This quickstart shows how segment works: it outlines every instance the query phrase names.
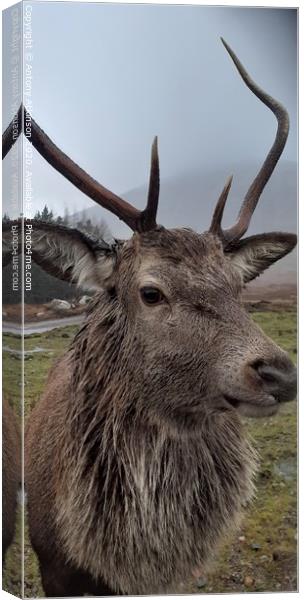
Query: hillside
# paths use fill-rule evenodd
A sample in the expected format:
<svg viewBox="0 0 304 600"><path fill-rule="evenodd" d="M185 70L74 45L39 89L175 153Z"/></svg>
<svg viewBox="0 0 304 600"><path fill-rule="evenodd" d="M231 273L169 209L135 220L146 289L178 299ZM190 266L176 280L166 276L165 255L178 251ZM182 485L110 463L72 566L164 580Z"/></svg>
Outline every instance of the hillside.
<svg viewBox="0 0 304 600"><path fill-rule="evenodd" d="M233 223L237 215L243 198L259 167L257 164L230 165L211 170L195 170L181 174L175 177L161 180L161 189L158 216L158 222L167 227L190 227L198 231L208 229L215 203L228 176L233 172L234 176L233 183L225 213L224 227ZM296 232L297 228L297 166L295 162L281 161L261 197L250 227L249 234L280 230ZM295 283L297 265L296 250L274 266L258 280L264 284L272 282L280 283L285 282L290 284ZM130 238L130 230L113 215L99 206L93 206L86 211L87 215L94 222L104 218L114 237ZM122 196L127 200L139 208L144 207L147 194L147 186L143 185L127 192ZM74 223L79 219L80 213L76 213L73 217Z"/></svg>

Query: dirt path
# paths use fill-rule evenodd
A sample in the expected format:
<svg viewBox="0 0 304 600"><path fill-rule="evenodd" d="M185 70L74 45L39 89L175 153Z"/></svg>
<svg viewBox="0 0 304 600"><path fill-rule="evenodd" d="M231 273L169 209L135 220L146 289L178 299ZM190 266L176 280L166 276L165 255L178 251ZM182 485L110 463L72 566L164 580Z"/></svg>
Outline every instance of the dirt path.
<svg viewBox="0 0 304 600"><path fill-rule="evenodd" d="M85 315L84 314L62 318L46 320L37 322L32 322L25 325L24 334L26 335L30 335L34 333L43 333L54 329L71 325L76 325L80 324L83 320ZM16 334L20 333L20 326L13 322L5 321L7 322L3 322L3 333L12 333Z"/></svg>

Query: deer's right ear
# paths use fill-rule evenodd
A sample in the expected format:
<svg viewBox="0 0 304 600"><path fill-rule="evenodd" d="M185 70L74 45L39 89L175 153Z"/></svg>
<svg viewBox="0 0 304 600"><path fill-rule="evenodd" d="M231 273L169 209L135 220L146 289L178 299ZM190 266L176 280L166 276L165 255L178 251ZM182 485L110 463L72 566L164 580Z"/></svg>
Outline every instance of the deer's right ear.
<svg viewBox="0 0 304 600"><path fill-rule="evenodd" d="M25 254L31 252L32 260L49 274L63 280L87 289L95 290L104 288L113 271L116 256L114 248L104 242L81 232L79 230L40 221L32 220L24 224ZM21 223L16 221L4 223L3 240L4 253L3 251L4 263L6 256L12 254L12 245L19 237L19 253L21 248Z"/></svg>

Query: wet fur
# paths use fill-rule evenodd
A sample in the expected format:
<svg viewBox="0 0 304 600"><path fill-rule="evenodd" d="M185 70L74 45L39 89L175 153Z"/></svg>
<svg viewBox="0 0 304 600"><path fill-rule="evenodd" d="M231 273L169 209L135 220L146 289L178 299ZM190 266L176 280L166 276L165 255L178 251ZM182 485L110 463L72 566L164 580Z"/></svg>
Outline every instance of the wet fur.
<svg viewBox="0 0 304 600"><path fill-rule="evenodd" d="M193 346L188 352L162 348L164 371L159 368L159 347L150 348L135 315L130 314L133 305L126 306L126 295L109 284L108 288L96 296L87 319L66 355L52 370L44 396L31 415L26 434L26 467L30 528L33 545L44 564L58 562L58 556L62 556L62 562L102 580L114 593L143 594L162 592L187 577L193 568L200 567L209 561L219 541L228 529L238 522L242 509L253 493L252 479L255 467L255 455L246 439L240 419L234 410L222 404L211 390L204 403L199 396L206 395L206 355ZM214 277L211 256L218 248L221 269L220 245L209 236L209 244L194 233L166 233L126 244L117 260L120 287L125 287L145 263L145 252L152 254L155 242L162 260L172 260L174 268L183 254L181 276L193 277L193 261L204 258L211 282ZM185 384L181 394L175 387L178 377ZM231 277L230 286L239 286L239 279ZM181 372L177 373L176 364L179 359ZM192 293L194 312L197 300ZM191 381L192 369L197 378ZM181 334L173 327L174 335Z"/></svg>
<svg viewBox="0 0 304 600"><path fill-rule="evenodd" d="M2 546L3 560L4 562L6 552L13 540L15 529L17 502L17 496L21 478L21 433L18 426L16 417L7 400L3 398L2 411L2 444L3 452L2 465L3 469L2 482L3 489L2 502L2 523L3 527Z"/></svg>

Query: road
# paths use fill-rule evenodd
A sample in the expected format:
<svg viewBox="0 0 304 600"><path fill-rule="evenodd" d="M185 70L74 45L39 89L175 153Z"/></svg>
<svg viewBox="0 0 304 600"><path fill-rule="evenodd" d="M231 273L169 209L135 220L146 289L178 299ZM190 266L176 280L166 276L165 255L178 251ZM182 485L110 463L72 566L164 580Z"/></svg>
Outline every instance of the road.
<svg viewBox="0 0 304 600"><path fill-rule="evenodd" d="M84 315L78 315L74 316L66 317L64 318L52 319L36 322L32 322L25 324L24 335L30 335L34 333L42 333L57 328L64 327L70 325L74 325L81 324L84 318ZM16 323L7 321L3 321L2 325L2 329L3 333L9 333L20 334L20 327Z"/></svg>

